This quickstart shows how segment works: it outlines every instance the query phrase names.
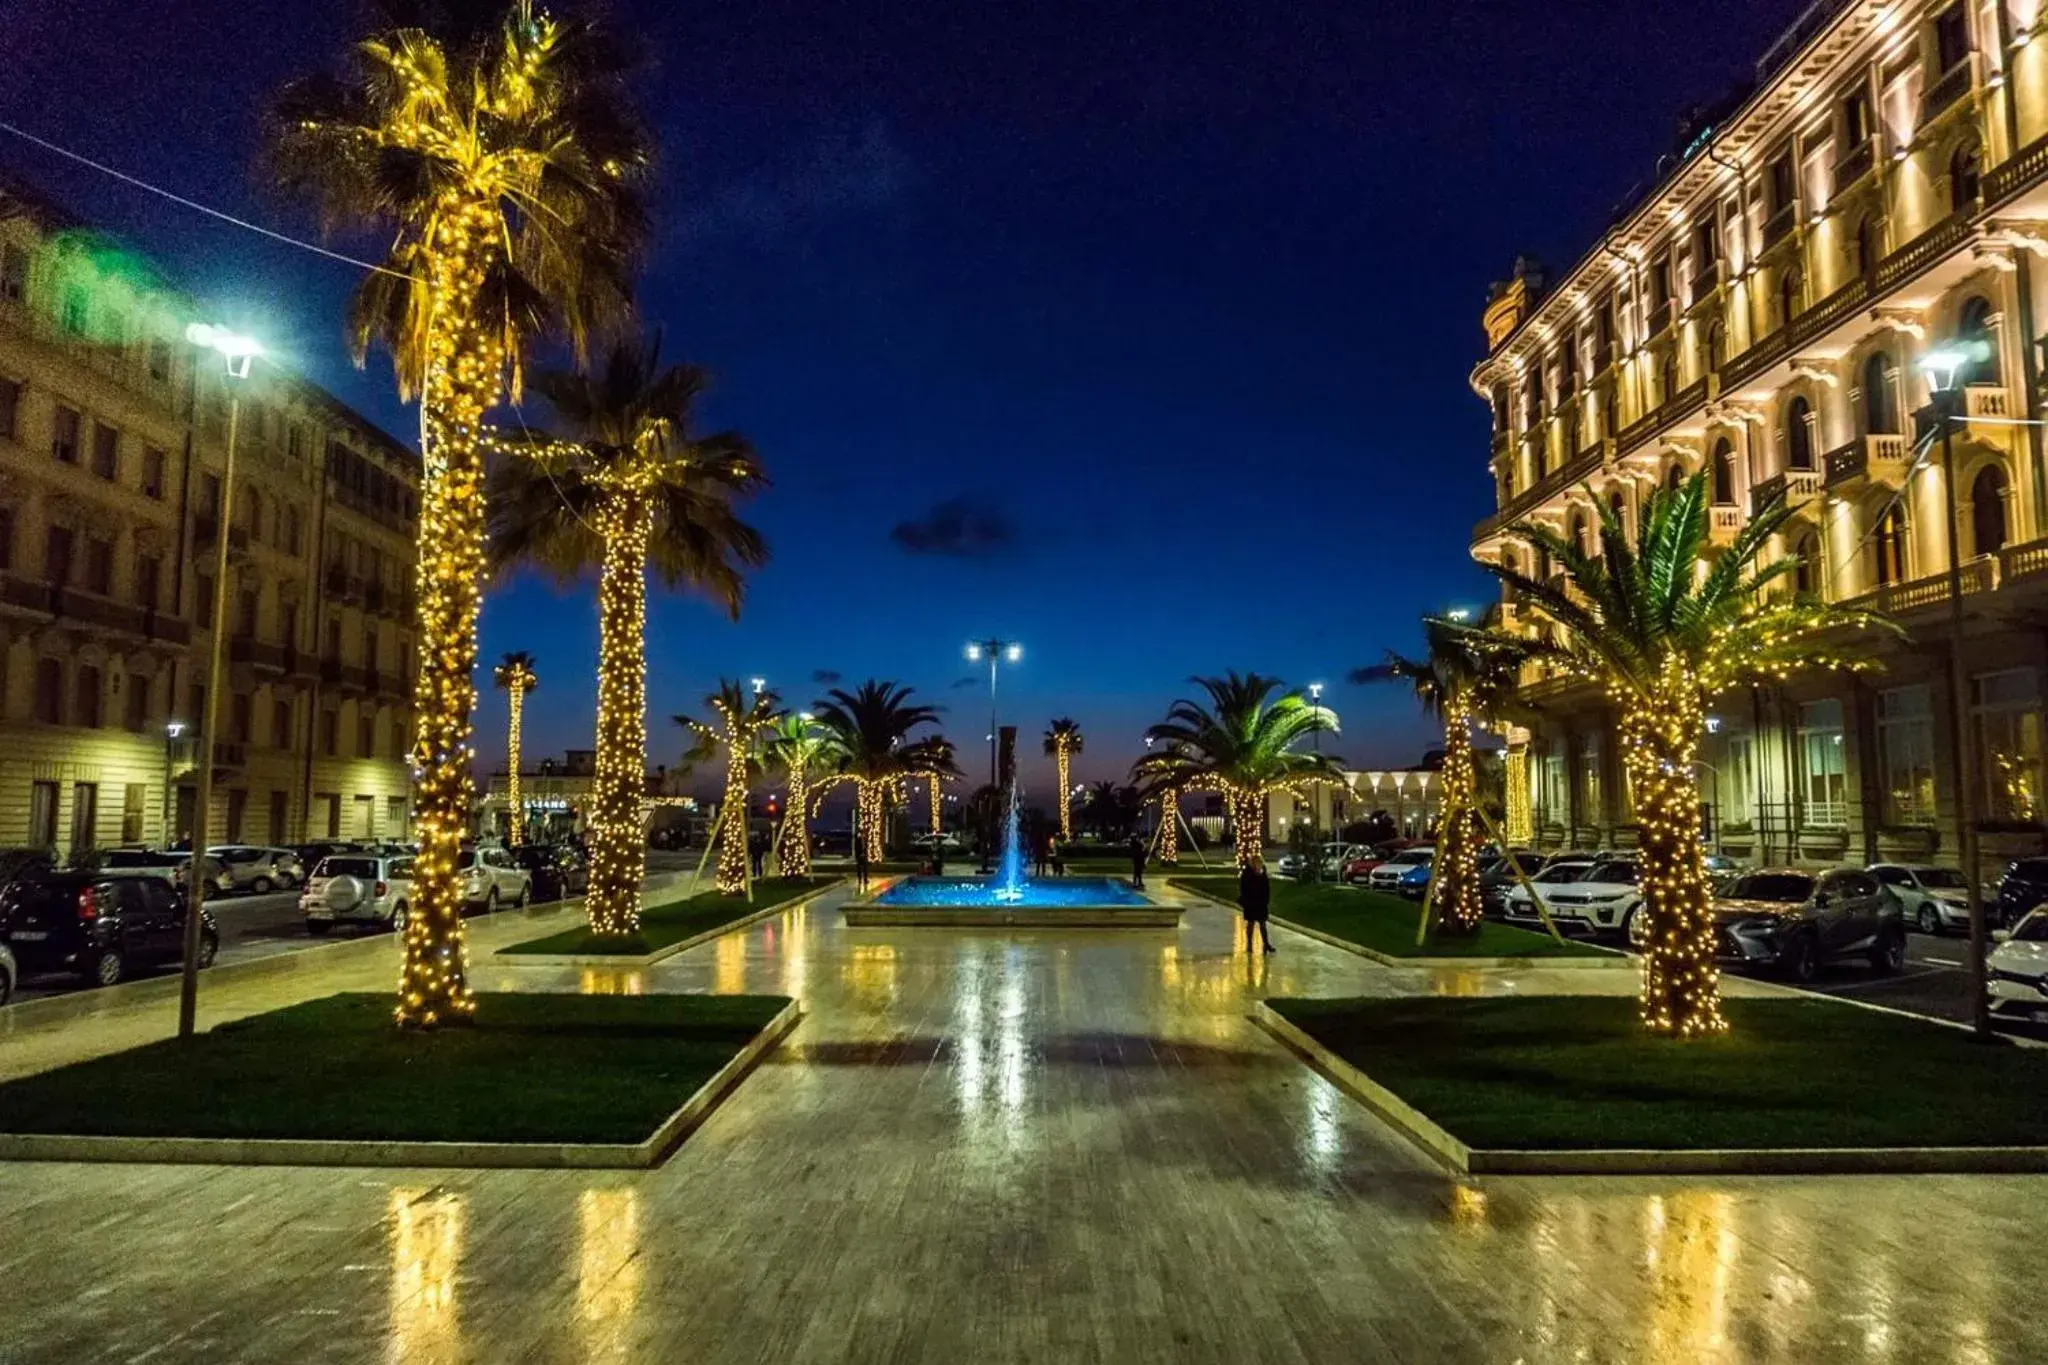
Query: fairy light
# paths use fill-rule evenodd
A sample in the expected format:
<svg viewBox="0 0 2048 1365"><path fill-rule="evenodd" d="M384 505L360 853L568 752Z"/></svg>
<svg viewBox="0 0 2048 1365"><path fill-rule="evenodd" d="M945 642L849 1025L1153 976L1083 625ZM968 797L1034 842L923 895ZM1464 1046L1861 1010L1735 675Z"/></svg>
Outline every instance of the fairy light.
<svg viewBox="0 0 2048 1365"><path fill-rule="evenodd" d="M1526 745L1511 745L1503 756L1505 795L1505 831L1507 840L1512 844L1525 845L1533 842L1533 816L1529 756Z"/></svg>
<svg viewBox="0 0 2048 1365"><path fill-rule="evenodd" d="M775 725L779 719L777 695L757 688L749 701L729 682L724 692L706 698L720 720L712 727L693 721L684 722L726 753L726 783L721 805L720 838L716 883L719 893L733 896L745 892L749 868L748 819L750 768L761 733ZM800 774L793 767L791 794L793 812L803 810L798 794L808 795ZM780 865L786 869L791 865L786 842ZM803 868L808 872L808 847L803 856Z"/></svg>
<svg viewBox="0 0 2048 1365"><path fill-rule="evenodd" d="M640 930L641 886L645 871L644 813L646 792L645 565L653 530L652 486L659 474L652 460L639 458L589 476L600 491L593 521L603 547L598 593L599 647L595 774L587 836L591 860L586 912L593 935L627 937Z"/></svg>
<svg viewBox="0 0 2048 1365"><path fill-rule="evenodd" d="M1161 833L1159 845L1159 856L1162 863L1170 867L1177 865L1179 850L1179 792L1177 788L1167 787L1160 793Z"/></svg>
<svg viewBox="0 0 2048 1365"><path fill-rule="evenodd" d="M1070 767L1073 755L1084 751L1084 740L1081 730L1071 719L1061 719L1053 721L1046 734L1046 746L1056 762L1058 790L1061 794L1058 810L1061 840L1070 840L1072 836L1071 795L1072 791Z"/></svg>
<svg viewBox="0 0 2048 1365"><path fill-rule="evenodd" d="M1441 815L1431 876L1435 884L1433 902L1442 927L1456 933L1476 933L1483 919L1478 874L1478 851L1481 840L1471 734L1471 710L1461 690L1452 690L1444 697L1445 750L1442 773Z"/></svg>
<svg viewBox="0 0 2048 1365"><path fill-rule="evenodd" d="M524 843L525 810L522 799L521 772L523 705L526 694L538 685L537 676L527 655L521 653L507 656L494 672L494 683L508 693L508 735L507 742L509 841L513 847Z"/></svg>
<svg viewBox="0 0 2048 1365"><path fill-rule="evenodd" d="M935 771L927 774L930 809L930 831L935 840L942 834L942 775Z"/></svg>

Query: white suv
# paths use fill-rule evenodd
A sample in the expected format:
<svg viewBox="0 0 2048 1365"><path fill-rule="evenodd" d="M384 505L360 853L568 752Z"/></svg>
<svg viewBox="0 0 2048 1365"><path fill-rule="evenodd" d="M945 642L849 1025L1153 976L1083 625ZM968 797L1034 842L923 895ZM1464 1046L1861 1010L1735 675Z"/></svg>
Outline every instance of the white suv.
<svg viewBox="0 0 2048 1365"><path fill-rule="evenodd" d="M317 864L300 897L300 908L310 935L325 935L336 922L376 924L396 929L403 926L411 887L413 860L410 856L381 856L370 854L331 854Z"/></svg>
<svg viewBox="0 0 2048 1365"><path fill-rule="evenodd" d="M491 913L508 904L516 908L526 906L531 892L531 872L516 864L508 850L496 847L474 848L465 847L458 857L458 867L462 882L465 903Z"/></svg>
<svg viewBox="0 0 2048 1365"><path fill-rule="evenodd" d="M1627 939L1642 903L1639 865L1632 859L1610 859L1593 864L1574 879L1554 886L1544 884L1541 873L1534 880L1553 919L1580 927L1589 934L1617 934ZM1518 885L1509 892L1512 915L1517 907L1533 915L1526 892Z"/></svg>

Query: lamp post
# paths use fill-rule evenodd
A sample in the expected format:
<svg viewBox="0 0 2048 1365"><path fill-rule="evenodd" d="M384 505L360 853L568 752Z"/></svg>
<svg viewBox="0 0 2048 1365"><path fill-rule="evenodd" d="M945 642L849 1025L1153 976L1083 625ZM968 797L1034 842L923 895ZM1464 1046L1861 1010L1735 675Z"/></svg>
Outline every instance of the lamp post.
<svg viewBox="0 0 2048 1365"><path fill-rule="evenodd" d="M172 831L174 815L174 790L173 781L175 744L187 727L184 722L172 718L165 726L165 756L162 833L162 846L168 850L175 841Z"/></svg>
<svg viewBox="0 0 2048 1365"><path fill-rule="evenodd" d="M999 789L998 738L998 668L1000 662L1019 663L1022 656L1021 643L993 638L969 643L965 649L965 657L971 662L988 661L990 716L988 735L990 771L989 785L992 791ZM992 803L983 843L982 862L984 872L993 868L995 827L1003 816Z"/></svg>
<svg viewBox="0 0 2048 1365"><path fill-rule="evenodd" d="M215 352L224 361L230 398L229 417L220 507L216 511L217 558L213 600L210 604L210 639L207 681L199 728L195 815L187 877L187 896L179 1012L179 1038L190 1038L195 1031L198 966L207 877L205 860L209 837L209 814L228 598L229 540L234 507L236 455L240 400L238 382L246 380L261 346L254 340L208 324L194 323L187 330L187 339L198 349Z"/></svg>
<svg viewBox="0 0 2048 1365"><path fill-rule="evenodd" d="M1965 877L1970 929L1968 977L1972 1026L1978 1037L1992 1036L1986 981L1988 931L1980 884L1981 860L1976 824L1976 774L1966 713L1967 683L1962 657L1963 623L1959 512L1952 436L1965 417L1964 392L1958 378L1989 349L1981 341L1973 343L1952 342L1928 352L1918 363L1931 388L1929 405L1918 414L1922 429L1939 433L1943 475L1948 567L1948 641L1949 708L1960 854Z"/></svg>

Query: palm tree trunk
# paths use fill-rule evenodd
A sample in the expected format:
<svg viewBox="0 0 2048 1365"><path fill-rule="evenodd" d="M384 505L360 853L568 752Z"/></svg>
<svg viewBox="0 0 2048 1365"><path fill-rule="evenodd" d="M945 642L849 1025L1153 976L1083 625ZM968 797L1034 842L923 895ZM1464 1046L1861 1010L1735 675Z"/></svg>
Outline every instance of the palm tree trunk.
<svg viewBox="0 0 2048 1365"><path fill-rule="evenodd" d="M808 829L808 778L806 766L799 764L790 768L788 776L788 805L784 820L782 843L778 856L780 874L786 878L810 876L812 870Z"/></svg>
<svg viewBox="0 0 2048 1365"><path fill-rule="evenodd" d="M1721 1033L1728 1027L1721 1013L1718 969L1714 960L1715 922L1711 889L1704 870L1696 757L1704 703L1694 691L1686 689L1624 709L1619 727L1639 830L1643 914L1648 941L1643 961L1641 1013L1645 1026L1654 1032L1680 1038Z"/></svg>
<svg viewBox="0 0 2048 1365"><path fill-rule="evenodd" d="M1469 713L1462 702L1446 703L1442 809L1432 876L1436 883L1433 899L1440 930L1461 934L1477 933L1482 921L1482 906L1478 880L1477 854L1480 841L1476 786Z"/></svg>
<svg viewBox="0 0 2048 1365"><path fill-rule="evenodd" d="M1233 788L1226 789L1226 801L1231 819L1236 865L1241 870L1262 854L1265 798L1262 792Z"/></svg>
<svg viewBox="0 0 2048 1365"><path fill-rule="evenodd" d="M886 856L885 789L888 779L861 779L857 785L857 798L860 808L861 836L866 842L868 858L871 864L878 864Z"/></svg>
<svg viewBox="0 0 2048 1365"><path fill-rule="evenodd" d="M508 689L508 728L507 751L508 783L507 791L509 818L508 843L515 848L524 843L523 810L520 776L524 688L515 680Z"/></svg>
<svg viewBox="0 0 2048 1365"><path fill-rule="evenodd" d="M1059 809L1061 836L1063 840L1071 839L1070 756L1066 740L1061 738L1055 741L1057 776L1059 791Z"/></svg>
<svg viewBox="0 0 2048 1365"><path fill-rule="evenodd" d="M1177 789L1167 788L1160 793L1160 803L1162 826L1158 846L1158 855L1163 865L1170 866L1177 865L1179 848L1179 795Z"/></svg>
<svg viewBox="0 0 2048 1365"><path fill-rule="evenodd" d="M720 894L731 896L745 894L749 856L749 834L748 745L737 729L737 717L728 717L727 746L728 768L723 799L726 816L722 823L721 846L718 864L717 889Z"/></svg>
<svg viewBox="0 0 2048 1365"><path fill-rule="evenodd" d="M598 597L600 636L596 730L596 768L589 833L591 866L586 908L592 934L623 937L637 933L640 925L640 888L645 872L644 810L646 795L645 568L653 511L643 498L626 492L606 497L597 512L597 529L604 547Z"/></svg>

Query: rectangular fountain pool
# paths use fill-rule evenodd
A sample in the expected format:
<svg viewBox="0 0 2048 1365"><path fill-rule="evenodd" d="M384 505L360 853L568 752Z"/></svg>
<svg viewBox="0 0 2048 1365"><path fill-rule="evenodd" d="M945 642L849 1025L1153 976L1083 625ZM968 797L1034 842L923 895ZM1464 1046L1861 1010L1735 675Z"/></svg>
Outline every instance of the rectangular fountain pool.
<svg viewBox="0 0 2048 1365"><path fill-rule="evenodd" d="M881 926L1178 927L1181 910L1158 904L1121 881L1097 876L1024 881L1015 898L998 896L996 879L917 876L900 879L869 901L850 903L843 910L849 926Z"/></svg>

